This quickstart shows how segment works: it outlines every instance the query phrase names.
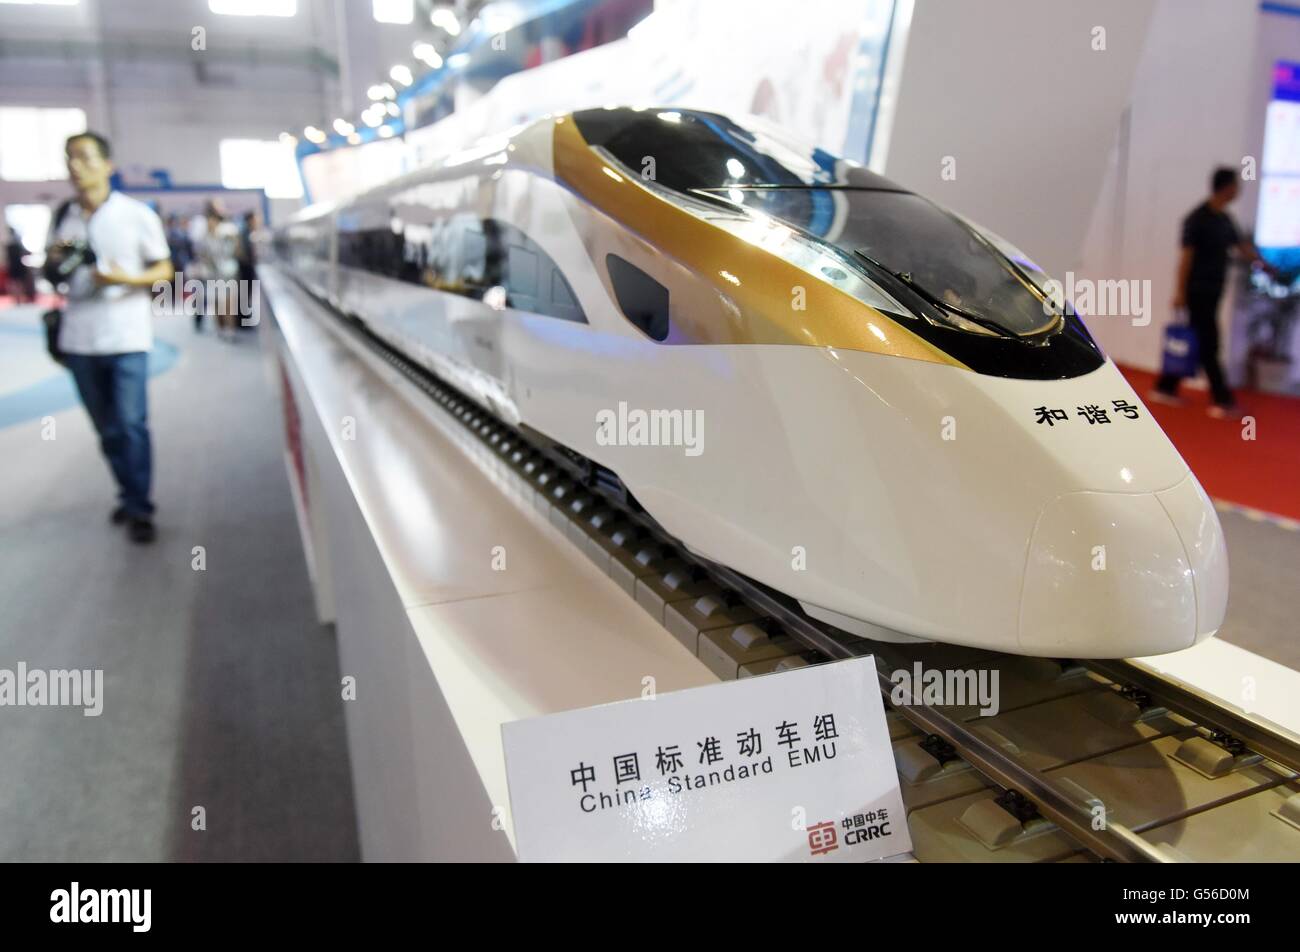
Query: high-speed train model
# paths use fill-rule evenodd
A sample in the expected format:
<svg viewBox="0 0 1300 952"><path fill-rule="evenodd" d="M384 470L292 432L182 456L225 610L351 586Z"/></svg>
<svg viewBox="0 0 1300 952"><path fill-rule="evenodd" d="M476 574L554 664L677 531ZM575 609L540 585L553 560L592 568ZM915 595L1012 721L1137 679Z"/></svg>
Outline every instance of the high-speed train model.
<svg viewBox="0 0 1300 952"><path fill-rule="evenodd" d="M615 474L640 505L688 549L793 597L815 618L879 639L941 641L1045 657L1130 657L1184 649L1218 630L1226 608L1228 567L1221 527L1207 495L1129 385L1031 259L1000 238L854 163L792 141L764 123L681 109L604 108L542 119L459 152L340 205L309 208L276 235L276 254L302 285L513 425L529 428Z"/></svg>

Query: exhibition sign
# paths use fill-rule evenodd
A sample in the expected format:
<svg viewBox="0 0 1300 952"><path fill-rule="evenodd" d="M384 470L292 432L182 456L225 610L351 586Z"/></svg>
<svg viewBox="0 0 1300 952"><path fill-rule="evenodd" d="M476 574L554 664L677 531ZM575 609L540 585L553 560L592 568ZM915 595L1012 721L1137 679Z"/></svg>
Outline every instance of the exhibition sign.
<svg viewBox="0 0 1300 952"><path fill-rule="evenodd" d="M520 861L868 861L910 851L911 846L874 660L868 657L508 723L502 729L517 851Z"/></svg>

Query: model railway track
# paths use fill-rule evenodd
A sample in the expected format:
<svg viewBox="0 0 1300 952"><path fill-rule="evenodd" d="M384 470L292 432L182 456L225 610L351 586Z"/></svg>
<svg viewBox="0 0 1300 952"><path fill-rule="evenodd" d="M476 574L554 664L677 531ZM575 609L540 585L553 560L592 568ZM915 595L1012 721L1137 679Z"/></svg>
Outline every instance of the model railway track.
<svg viewBox="0 0 1300 952"><path fill-rule="evenodd" d="M792 599L732 570L692 554L639 507L614 474L532 432L511 426L368 330L363 324L326 306L338 318L334 325L367 353L379 357L445 409L470 435L506 464L533 489L551 521L575 542L610 546L616 527L622 527L626 554L651 564L663 560L696 581L712 583L729 605L745 606L766 630L790 636L804 649L801 664L874 655L883 694L910 729L923 737L919 748L933 753L940 767L958 757L1002 791L995 802L1024 826L1052 824L1090 854L1105 861L1166 862L1178 859L1129 828L1114 822L1097 823L1096 803L1081 799L1079 787L1025 763L959 712L925 703L915 686L900 686L889 674L921 662L924 647L867 640L808 617ZM1228 708L1216 700L1123 660L1081 662L1106 682L1100 693L1118 710L1130 709L1135 723L1154 712L1179 715L1181 731L1195 731L1211 761L1218 752L1238 762L1266 760L1282 767L1275 785L1290 783L1300 771L1300 739L1267 722ZM994 662L1013 663L1021 659L984 652ZM1076 663L1044 660L1039 663L1067 670Z"/></svg>
<svg viewBox="0 0 1300 952"><path fill-rule="evenodd" d="M1143 697L1147 704L1157 704L1174 711L1212 732L1220 745L1227 747L1241 746L1300 774L1300 737L1268 721L1224 706L1216 699L1187 685L1173 683L1126 660L1090 660L1082 663L1089 669L1127 688Z"/></svg>

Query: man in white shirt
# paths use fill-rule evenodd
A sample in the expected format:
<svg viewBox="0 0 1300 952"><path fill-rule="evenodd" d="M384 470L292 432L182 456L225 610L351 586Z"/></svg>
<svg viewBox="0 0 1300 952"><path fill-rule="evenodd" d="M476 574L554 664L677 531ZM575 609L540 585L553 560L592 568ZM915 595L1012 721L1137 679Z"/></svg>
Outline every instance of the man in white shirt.
<svg viewBox="0 0 1300 952"><path fill-rule="evenodd" d="M110 517L114 524L127 524L131 541L147 544L156 538L151 497L152 458L147 416L148 353L152 346L152 285L174 277L164 228L158 216L146 205L111 189L110 180L114 170L108 141L93 132L70 136L65 149L70 179L77 197L58 213L47 252L46 273L56 272L66 299L57 345L77 384L78 391L100 437L101 447L119 487L119 504Z"/></svg>

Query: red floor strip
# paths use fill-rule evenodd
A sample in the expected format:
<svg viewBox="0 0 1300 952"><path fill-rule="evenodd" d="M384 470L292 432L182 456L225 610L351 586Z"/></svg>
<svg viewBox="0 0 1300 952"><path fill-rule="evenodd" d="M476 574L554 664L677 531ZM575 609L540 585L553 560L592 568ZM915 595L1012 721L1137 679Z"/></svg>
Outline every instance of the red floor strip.
<svg viewBox="0 0 1300 952"><path fill-rule="evenodd" d="M47 309L59 306L61 302L61 298L56 295L50 294L38 294L35 303L39 305L44 309ZM10 307L17 306L19 303L15 297L7 294L0 293L0 309L6 309Z"/></svg>
<svg viewBox="0 0 1300 952"><path fill-rule="evenodd" d="M1246 390L1235 391L1243 413L1254 420L1254 440L1244 438L1247 420L1218 420L1207 416L1208 392L1183 388L1184 407L1171 407L1147 401L1150 411L1186 460L1210 497L1288 517L1300 519L1300 399ZM1122 366L1121 371L1144 400L1156 377L1152 373Z"/></svg>

